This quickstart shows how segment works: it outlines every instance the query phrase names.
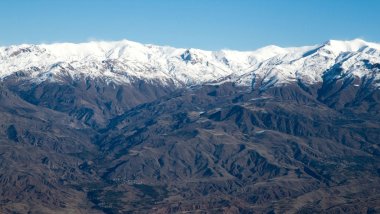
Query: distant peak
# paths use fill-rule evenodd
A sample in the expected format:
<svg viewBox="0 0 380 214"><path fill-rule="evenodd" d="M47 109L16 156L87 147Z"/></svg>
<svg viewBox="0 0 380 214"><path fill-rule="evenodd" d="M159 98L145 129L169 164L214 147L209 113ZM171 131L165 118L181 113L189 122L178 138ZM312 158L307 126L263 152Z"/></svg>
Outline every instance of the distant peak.
<svg viewBox="0 0 380 214"><path fill-rule="evenodd" d="M283 49L283 48L276 45L267 45L269 46L265 46L257 50L263 49L264 51L264 49L269 50L278 50Z"/></svg>
<svg viewBox="0 0 380 214"><path fill-rule="evenodd" d="M324 43L321 47L324 47L337 54L343 52L353 52L360 51L365 48L369 47L380 50L380 46L379 44L367 42L362 39L356 38L358 39L348 40L329 40Z"/></svg>
<svg viewBox="0 0 380 214"><path fill-rule="evenodd" d="M350 40L339 40L331 39L325 42L324 44L327 45L342 44L340 43L351 44L366 44L367 42L362 39L358 38Z"/></svg>

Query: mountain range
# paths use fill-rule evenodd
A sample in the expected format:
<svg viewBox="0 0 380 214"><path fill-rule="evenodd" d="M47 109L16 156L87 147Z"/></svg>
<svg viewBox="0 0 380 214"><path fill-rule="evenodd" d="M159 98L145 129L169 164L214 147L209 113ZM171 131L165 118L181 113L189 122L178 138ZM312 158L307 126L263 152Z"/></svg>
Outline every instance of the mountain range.
<svg viewBox="0 0 380 214"><path fill-rule="evenodd" d="M356 39L349 41L331 40L319 45L287 48L269 46L253 51L235 51L231 50L209 51L142 44L126 40L114 42L97 41L79 44L65 43L32 45L28 44L0 47L0 173L0 208L2 213L219 213L380 213L380 44Z"/></svg>

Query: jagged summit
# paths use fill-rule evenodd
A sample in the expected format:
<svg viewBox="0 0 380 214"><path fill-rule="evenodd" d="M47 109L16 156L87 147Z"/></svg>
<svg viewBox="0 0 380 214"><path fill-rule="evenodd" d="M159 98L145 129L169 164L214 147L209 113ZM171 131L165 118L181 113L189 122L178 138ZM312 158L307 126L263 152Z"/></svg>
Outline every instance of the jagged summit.
<svg viewBox="0 0 380 214"><path fill-rule="evenodd" d="M349 41L329 40L321 45L287 48L283 48L272 45L253 51L239 51L231 50L209 51L194 49L177 48L166 46L147 45L125 40L109 42L105 41L95 41L77 44L71 43L60 43L35 45L25 44L0 48L0 77L3 78L21 72L23 77L38 82L47 81L60 81L65 74L73 78L101 78L108 82L123 83L128 83L136 79L142 79L165 84L172 81L177 85L189 85L210 82L229 77L234 81L243 84L250 85L253 75L272 85L301 79L304 83L313 83L321 81L323 73L336 63L346 63L346 69L357 64L360 60L365 59L372 63L380 62L380 44L367 42L359 38ZM363 74L355 72L359 76Z"/></svg>

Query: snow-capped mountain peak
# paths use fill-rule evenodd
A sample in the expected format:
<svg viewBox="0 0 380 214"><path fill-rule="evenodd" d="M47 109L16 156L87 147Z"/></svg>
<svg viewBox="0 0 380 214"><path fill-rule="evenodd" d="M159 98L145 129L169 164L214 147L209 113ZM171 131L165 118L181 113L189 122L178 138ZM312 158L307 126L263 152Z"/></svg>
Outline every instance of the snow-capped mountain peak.
<svg viewBox="0 0 380 214"><path fill-rule="evenodd" d="M367 60L370 64L378 63L380 58L380 44L367 42L359 39L349 41L330 40L320 45L290 48L283 48L271 45L254 51L236 51L232 50L208 51L197 49L174 48L167 46L146 45L126 40L110 42L102 41L95 41L77 44L71 43L63 43L32 45L25 44L0 48L0 77L5 78L17 72L23 72L22 76L36 82L47 81L60 81L61 77L67 75L73 78L100 78L109 82L126 83L139 79L165 84L171 81L177 85L186 85L199 84L224 79L228 76L231 81L246 85L252 85L252 79L261 79L263 84L268 86L295 81L301 81L310 84L321 81L324 72L339 62L347 71L351 69L362 65L361 60ZM363 68L361 73L357 69L353 74L358 76L369 73Z"/></svg>
<svg viewBox="0 0 380 214"><path fill-rule="evenodd" d="M349 72L351 76L355 76L359 78L368 75L374 75L372 78L376 80L380 79L380 75L367 67L363 63L363 59L372 65L380 62L380 44L367 42L359 39L348 41L331 40L321 45L309 46L301 48L286 48L284 53L276 55L262 62L258 67L234 80L243 85L258 84L257 80L260 79L261 90L272 86L285 84L293 82L301 82L304 84L314 84L323 81L324 74L334 67L339 67L343 69L343 72ZM375 85L379 85L377 82Z"/></svg>
<svg viewBox="0 0 380 214"><path fill-rule="evenodd" d="M380 45L379 44L367 42L361 39L355 39L349 41L331 40L327 41L323 46L327 47L336 53L347 52L354 52L359 51L367 47L372 47L378 49L380 49Z"/></svg>

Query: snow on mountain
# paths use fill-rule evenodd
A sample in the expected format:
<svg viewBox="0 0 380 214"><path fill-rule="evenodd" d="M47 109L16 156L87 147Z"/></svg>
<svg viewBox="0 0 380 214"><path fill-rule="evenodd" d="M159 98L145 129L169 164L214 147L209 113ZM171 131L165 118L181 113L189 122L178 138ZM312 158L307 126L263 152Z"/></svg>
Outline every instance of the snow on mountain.
<svg viewBox="0 0 380 214"><path fill-rule="evenodd" d="M246 52L229 50L213 51L207 51L196 49L175 48L166 46L146 45L126 40L111 42L98 41L77 44L67 43L32 45L18 45L0 48L0 78L5 78L16 73L23 78L28 78L32 81L60 81L64 77L69 76L75 79L80 78L101 78L108 82L126 83L139 79L158 82L162 84L173 82L179 86L205 83L220 80L234 81L243 85L255 84L255 80L260 80L263 87L268 87L296 81L300 81L306 84L310 84L322 81L323 75L328 69L337 64L352 75L359 76L368 75L374 70L370 66L380 62L380 44L366 42L359 39L344 41L331 40L321 45L308 46L295 48L283 48L275 46L269 46L253 51Z"/></svg>
<svg viewBox="0 0 380 214"><path fill-rule="evenodd" d="M247 73L241 76L233 78L233 80L243 85L257 84L257 80L260 80L260 84L263 89L275 85L281 85L286 83L299 81L305 84L312 84L322 82L325 73L334 66L341 67L344 73L339 75L348 74L361 78L366 75L376 75L375 79L380 79L379 72L372 72L373 68L369 68L368 65L375 65L380 63L380 44L366 42L362 40L356 39L351 41L341 41L331 40L319 46L313 46L293 49L288 48L286 53L276 55L264 61Z"/></svg>

